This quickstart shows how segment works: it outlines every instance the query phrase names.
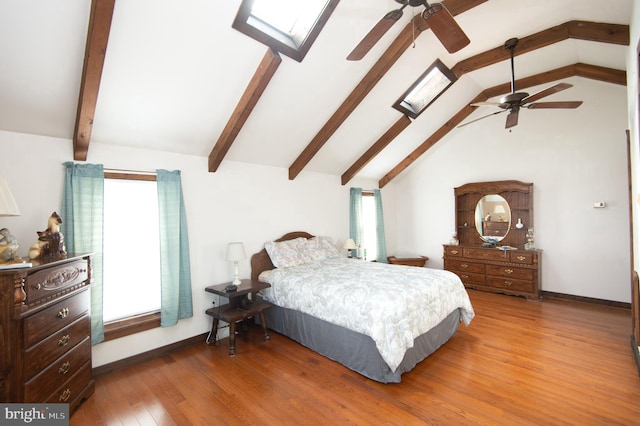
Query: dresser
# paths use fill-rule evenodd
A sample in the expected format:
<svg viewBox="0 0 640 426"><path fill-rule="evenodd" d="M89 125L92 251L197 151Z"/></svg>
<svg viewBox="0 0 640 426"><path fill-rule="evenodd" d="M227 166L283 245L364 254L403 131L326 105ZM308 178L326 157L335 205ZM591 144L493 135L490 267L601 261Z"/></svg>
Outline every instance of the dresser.
<svg viewBox="0 0 640 426"><path fill-rule="evenodd" d="M531 299L540 299L540 268L541 254L539 250L504 250L496 248L486 248L478 246L460 246L444 245L444 269L453 272L459 276L466 287L479 290L521 296Z"/></svg>
<svg viewBox="0 0 640 426"><path fill-rule="evenodd" d="M87 255L67 255L63 258L32 260L32 267L0 270L0 334L2 341L0 352L0 402L31 403L69 403L71 413L81 402L92 394L94 389L91 355L91 324L89 312L89 286L91 282L91 257Z"/></svg>

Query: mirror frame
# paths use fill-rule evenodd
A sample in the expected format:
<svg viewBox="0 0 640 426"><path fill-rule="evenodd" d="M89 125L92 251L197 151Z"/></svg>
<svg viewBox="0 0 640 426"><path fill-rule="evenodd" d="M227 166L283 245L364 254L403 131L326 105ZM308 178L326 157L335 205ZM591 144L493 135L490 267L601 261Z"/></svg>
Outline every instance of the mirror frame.
<svg viewBox="0 0 640 426"><path fill-rule="evenodd" d="M479 200L486 195L495 194L502 196L507 202L510 208L511 226L505 237L497 244L502 245L507 245L523 249L526 242L526 235L528 228L533 228L533 183L528 183L515 180L480 182L470 183L454 188L455 202L455 228L460 245L480 245L485 242L476 228L475 217L475 209ZM520 230L514 226L519 217L524 225Z"/></svg>

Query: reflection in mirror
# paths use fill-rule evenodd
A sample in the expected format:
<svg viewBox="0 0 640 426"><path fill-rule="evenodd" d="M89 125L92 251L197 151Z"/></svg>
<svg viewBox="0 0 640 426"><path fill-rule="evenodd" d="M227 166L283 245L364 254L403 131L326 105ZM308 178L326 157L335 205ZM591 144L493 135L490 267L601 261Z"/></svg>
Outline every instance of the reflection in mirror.
<svg viewBox="0 0 640 426"><path fill-rule="evenodd" d="M511 210L507 202L502 196L495 194L489 194L481 198L476 205L475 216L475 220L476 228L481 237L485 241L501 241L507 234L510 228L511 218Z"/></svg>

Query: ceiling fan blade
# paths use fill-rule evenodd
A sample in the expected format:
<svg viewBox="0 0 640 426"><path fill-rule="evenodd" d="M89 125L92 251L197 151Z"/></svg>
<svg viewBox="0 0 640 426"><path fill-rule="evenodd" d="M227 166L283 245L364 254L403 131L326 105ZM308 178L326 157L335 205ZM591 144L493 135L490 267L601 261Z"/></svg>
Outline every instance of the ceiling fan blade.
<svg viewBox="0 0 640 426"><path fill-rule="evenodd" d="M558 83L558 84L543 90L527 97L527 98L523 99L522 103L527 103L534 102L539 99L561 91L573 87L573 85L566 83Z"/></svg>
<svg viewBox="0 0 640 426"><path fill-rule="evenodd" d="M387 13L369 32L360 42L347 57L347 60L356 61L361 60L381 38L403 15L403 10L407 5L406 3L400 8Z"/></svg>
<svg viewBox="0 0 640 426"><path fill-rule="evenodd" d="M560 108L569 109L574 109L580 106L584 102L580 101L558 101L556 102L542 102L530 104L526 106L526 108L533 109L556 109Z"/></svg>
<svg viewBox="0 0 640 426"><path fill-rule="evenodd" d="M467 125L489 117L494 115L502 113L508 111L506 110L501 110L492 113L467 122L459 125L457 126L458 128L463 127Z"/></svg>
<svg viewBox="0 0 640 426"><path fill-rule="evenodd" d="M506 120L505 129L507 129L516 126L518 123L519 112L519 108L513 108L508 115Z"/></svg>
<svg viewBox="0 0 640 426"><path fill-rule="evenodd" d="M486 101L488 102L479 102L470 104L470 106L475 107L495 107L502 108L502 105L504 104L497 102L490 102Z"/></svg>
<svg viewBox="0 0 640 426"><path fill-rule="evenodd" d="M422 12L422 18L428 22L430 27L434 34L440 41L449 53L454 53L460 50L469 44L470 40L456 21L451 13L447 10L445 6L440 3L433 3Z"/></svg>

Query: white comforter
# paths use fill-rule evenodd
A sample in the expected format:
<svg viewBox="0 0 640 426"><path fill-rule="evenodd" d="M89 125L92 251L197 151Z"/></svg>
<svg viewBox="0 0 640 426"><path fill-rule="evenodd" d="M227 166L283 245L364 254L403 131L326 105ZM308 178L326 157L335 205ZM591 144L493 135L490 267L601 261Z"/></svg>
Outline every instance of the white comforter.
<svg viewBox="0 0 640 426"><path fill-rule="evenodd" d="M332 258L288 268L279 268L269 272L264 278L272 287L263 291L263 298L279 306L300 311L369 336L374 340L382 357L393 372L399 366L407 349L413 346L414 339L434 327L456 309L461 308L463 322L468 325L475 315L467 293L460 279L454 274L448 271L417 267L366 262L343 258Z"/></svg>

